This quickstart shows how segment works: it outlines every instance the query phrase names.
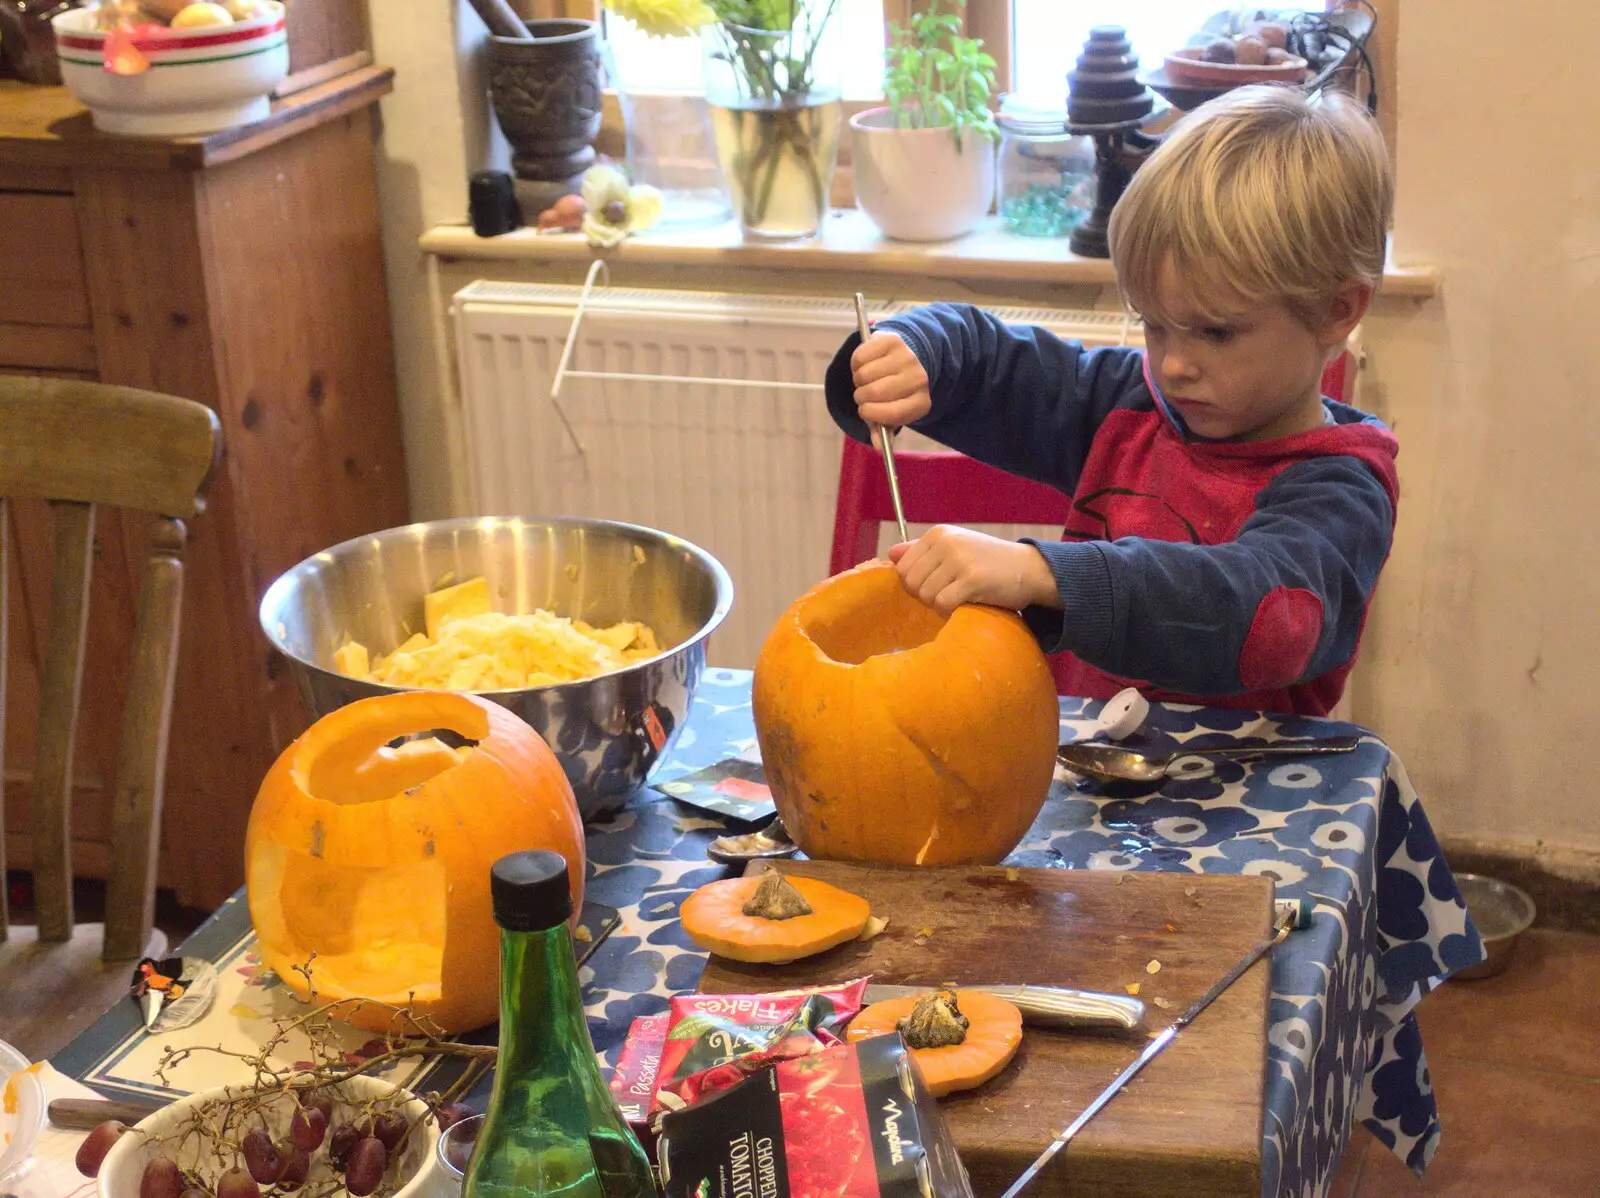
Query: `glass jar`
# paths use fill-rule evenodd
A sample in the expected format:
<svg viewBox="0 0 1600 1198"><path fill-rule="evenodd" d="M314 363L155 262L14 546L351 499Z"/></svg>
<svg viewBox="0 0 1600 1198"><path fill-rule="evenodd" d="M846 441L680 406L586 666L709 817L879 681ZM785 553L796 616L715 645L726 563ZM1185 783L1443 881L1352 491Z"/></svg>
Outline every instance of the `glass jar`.
<svg viewBox="0 0 1600 1198"><path fill-rule="evenodd" d="M602 57L623 113L627 169L632 183L652 185L663 193L663 214L651 231L663 233L685 231L719 225L731 219L732 211L711 136L709 111L703 91L679 90L658 85L642 59L649 51L674 39L651 39L609 9L605 14L608 39L602 46ZM694 86L699 87L699 48L685 37L685 48L692 50L695 69Z"/></svg>
<svg viewBox="0 0 1600 1198"><path fill-rule="evenodd" d="M840 26L833 0L799 0L786 6L788 25L780 30L758 29L720 20L701 29L706 98L710 106L712 133L734 211L747 237L770 240L804 239L816 235L828 210L842 124Z"/></svg>
<svg viewBox="0 0 1600 1198"><path fill-rule="evenodd" d="M998 123L1001 133L998 178L998 210L1007 231L1024 236L1067 237L1094 206L1094 142L1087 136L1068 134L1065 102L1056 105L1029 101L1013 94L1002 97Z"/></svg>

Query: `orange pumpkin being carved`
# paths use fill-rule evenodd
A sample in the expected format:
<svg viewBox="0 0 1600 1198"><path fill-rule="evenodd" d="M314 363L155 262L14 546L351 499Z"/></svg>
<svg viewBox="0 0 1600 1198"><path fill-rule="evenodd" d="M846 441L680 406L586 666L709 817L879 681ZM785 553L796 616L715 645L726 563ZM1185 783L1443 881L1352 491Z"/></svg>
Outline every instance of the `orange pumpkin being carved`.
<svg viewBox="0 0 1600 1198"><path fill-rule="evenodd" d="M411 1007L451 1032L489 1024L498 1014L498 931L493 919L489 883L493 861L513 850L540 848L559 852L568 863L575 914L581 907L585 862L582 826L570 785L551 750L530 726L502 707L464 693L411 691L360 700L322 718L281 754L261 785L250 816L246 848L248 899L263 961L303 997L306 979L294 969L316 954L311 973L321 1000L358 996ZM376 1031L389 1023L390 1011L367 1005L340 1017ZM396 737L446 729L472 743L455 750L433 736L387 748Z"/></svg>
<svg viewBox="0 0 1600 1198"><path fill-rule="evenodd" d="M787 830L810 857L882 863L942 865L999 863L1021 840L1048 795L1059 737L1059 711L1052 674L1036 641L1018 615L986 606L963 606L946 619L906 592L893 565L875 561L836 576L804 595L781 617L760 653L754 676L754 714L767 780Z"/></svg>

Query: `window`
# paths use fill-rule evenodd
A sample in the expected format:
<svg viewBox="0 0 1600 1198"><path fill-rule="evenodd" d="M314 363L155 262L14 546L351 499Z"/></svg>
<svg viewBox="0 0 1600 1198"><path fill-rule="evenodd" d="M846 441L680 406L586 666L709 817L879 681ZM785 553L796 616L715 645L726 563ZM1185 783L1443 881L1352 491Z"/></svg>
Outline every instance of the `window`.
<svg viewBox="0 0 1600 1198"><path fill-rule="evenodd" d="M1072 69L1091 28L1100 24L1123 25L1144 69L1159 67L1168 52L1183 45L1205 20L1222 7L1214 0L1009 0L1013 5L1013 65L1015 90L1031 96L1066 98L1066 73ZM1008 0L968 0L971 7Z"/></svg>
<svg viewBox="0 0 1600 1198"><path fill-rule="evenodd" d="M633 90L665 92L699 91L702 77L701 50L698 38L652 38L613 12L603 10L606 37L623 85ZM877 0L843 0L840 6L841 26L836 35L842 56L843 91L845 100L876 100L882 97L885 39L882 4Z"/></svg>

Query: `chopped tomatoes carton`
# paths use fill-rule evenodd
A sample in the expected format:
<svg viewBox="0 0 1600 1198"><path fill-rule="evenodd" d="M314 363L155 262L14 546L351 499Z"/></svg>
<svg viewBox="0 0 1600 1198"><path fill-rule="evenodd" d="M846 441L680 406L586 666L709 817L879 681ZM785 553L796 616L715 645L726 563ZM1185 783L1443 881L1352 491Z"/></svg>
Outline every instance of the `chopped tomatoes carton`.
<svg viewBox="0 0 1600 1198"><path fill-rule="evenodd" d="M801 1058L783 1060L737 1084L663 1116L657 1154L666 1198L973 1198L970 1183L936 1103L924 1085L918 1067L898 1033L828 1048Z"/></svg>

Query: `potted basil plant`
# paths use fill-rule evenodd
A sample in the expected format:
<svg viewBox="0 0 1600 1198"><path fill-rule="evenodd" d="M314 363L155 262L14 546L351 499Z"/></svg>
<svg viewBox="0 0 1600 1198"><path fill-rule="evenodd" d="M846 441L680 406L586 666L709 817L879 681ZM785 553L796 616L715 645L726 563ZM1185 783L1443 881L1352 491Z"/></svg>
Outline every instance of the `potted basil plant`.
<svg viewBox="0 0 1600 1198"><path fill-rule="evenodd" d="M890 239L931 242L957 237L971 230L991 208L995 187L995 145L999 134L988 104L995 84L995 60L982 49L982 41L961 36L963 0L952 0L948 12L943 0L935 0L925 9L891 26L885 73L886 107L864 111L851 119L854 183L858 204Z"/></svg>

